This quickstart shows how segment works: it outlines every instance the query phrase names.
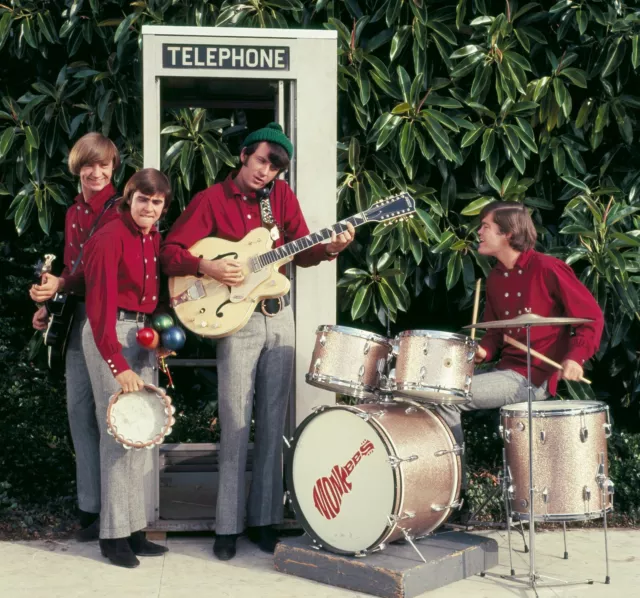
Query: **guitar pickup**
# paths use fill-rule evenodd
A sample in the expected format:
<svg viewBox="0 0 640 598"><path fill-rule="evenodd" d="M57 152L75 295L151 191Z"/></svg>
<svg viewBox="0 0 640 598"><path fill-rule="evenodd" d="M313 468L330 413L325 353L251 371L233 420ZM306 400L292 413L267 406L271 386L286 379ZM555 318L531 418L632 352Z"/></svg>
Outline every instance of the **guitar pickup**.
<svg viewBox="0 0 640 598"><path fill-rule="evenodd" d="M205 297L206 293L202 281L198 280L181 294L175 297L171 298L171 304L173 308L185 302L191 301L198 300Z"/></svg>

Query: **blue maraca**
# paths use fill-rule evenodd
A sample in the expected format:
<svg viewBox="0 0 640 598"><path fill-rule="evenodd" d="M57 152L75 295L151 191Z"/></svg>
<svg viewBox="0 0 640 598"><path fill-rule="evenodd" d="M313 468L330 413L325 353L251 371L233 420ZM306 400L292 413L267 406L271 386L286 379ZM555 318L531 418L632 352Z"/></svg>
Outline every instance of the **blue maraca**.
<svg viewBox="0 0 640 598"><path fill-rule="evenodd" d="M177 351L183 347L186 341L186 336L183 330L177 326L172 326L161 332L161 338L162 346L168 350Z"/></svg>

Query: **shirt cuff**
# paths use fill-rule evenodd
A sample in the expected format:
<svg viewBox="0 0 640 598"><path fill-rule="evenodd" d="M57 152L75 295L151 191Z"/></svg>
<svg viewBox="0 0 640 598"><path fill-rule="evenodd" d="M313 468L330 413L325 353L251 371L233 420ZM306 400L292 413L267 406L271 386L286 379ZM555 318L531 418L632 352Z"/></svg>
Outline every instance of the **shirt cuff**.
<svg viewBox="0 0 640 598"><path fill-rule="evenodd" d="M127 370L130 370L131 368L121 352L112 354L108 359L107 357L106 362L110 369L114 377Z"/></svg>

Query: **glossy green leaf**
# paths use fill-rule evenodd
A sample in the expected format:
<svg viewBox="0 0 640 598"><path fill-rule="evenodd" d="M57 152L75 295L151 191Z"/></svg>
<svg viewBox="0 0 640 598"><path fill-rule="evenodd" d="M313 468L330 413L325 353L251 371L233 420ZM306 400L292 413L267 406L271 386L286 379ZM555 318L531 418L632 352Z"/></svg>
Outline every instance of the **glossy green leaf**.
<svg viewBox="0 0 640 598"><path fill-rule="evenodd" d="M452 289L457 283L460 277L462 270L462 258L460 252L454 252L450 257L447 264L446 281L446 286L448 290Z"/></svg>

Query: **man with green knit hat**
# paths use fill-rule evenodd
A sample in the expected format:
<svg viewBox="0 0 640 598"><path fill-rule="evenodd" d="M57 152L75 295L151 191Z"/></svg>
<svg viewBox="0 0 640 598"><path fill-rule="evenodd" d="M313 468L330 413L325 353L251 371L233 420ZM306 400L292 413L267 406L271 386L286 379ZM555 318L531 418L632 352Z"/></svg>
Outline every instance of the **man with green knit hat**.
<svg viewBox="0 0 640 598"><path fill-rule="evenodd" d="M278 539L274 527L283 520L282 445L287 407L292 385L295 347L294 317L288 294L281 298L261 301L246 326L234 334L217 341L218 400L221 429L219 464L219 489L216 510L216 537L213 550L218 559L227 560L235 557L237 537L245 530L245 506L248 537L266 552L273 552ZM296 196L286 182L275 177L289 166L294 147L278 123L271 123L251 133L243 143L240 156L241 167L224 181L196 194L174 225L162 245L160 259L164 272L170 276L209 276L230 287L242 284L244 278L240 262L230 258L207 261L192 255L187 249L208 235L239 242L253 229L263 226L269 229L275 247L308 235L309 231ZM309 267L335 258L354 238L355 231L350 223L346 232L332 235L330 243L317 245L295 255L295 266ZM246 502L245 477L248 444L254 402L256 429L250 495Z"/></svg>

